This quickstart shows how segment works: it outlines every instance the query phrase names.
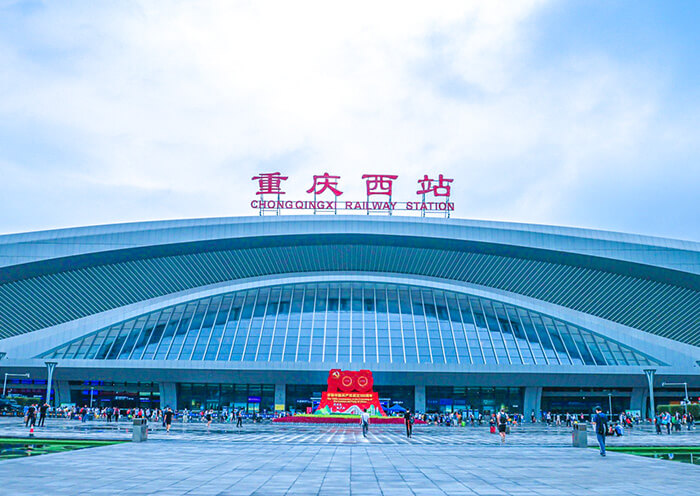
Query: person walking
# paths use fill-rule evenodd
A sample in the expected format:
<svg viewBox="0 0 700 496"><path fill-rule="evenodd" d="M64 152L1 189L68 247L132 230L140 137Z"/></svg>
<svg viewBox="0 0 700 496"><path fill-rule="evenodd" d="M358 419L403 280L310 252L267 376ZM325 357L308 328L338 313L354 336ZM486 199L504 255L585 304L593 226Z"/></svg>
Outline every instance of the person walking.
<svg viewBox="0 0 700 496"><path fill-rule="evenodd" d="M37 411L36 405L31 405L28 407L27 414L27 422L26 426L30 427L30 429L34 427L36 423L36 409Z"/></svg>
<svg viewBox="0 0 700 496"><path fill-rule="evenodd" d="M505 411L501 409L497 416L496 420L498 428L498 432L501 439L501 444L504 444L506 440L506 436L508 417Z"/></svg>
<svg viewBox="0 0 700 496"><path fill-rule="evenodd" d="M602 410L599 406L595 408L595 414L593 417L592 421L594 429L600 449L600 455L604 457L606 456L605 445L608 428L607 424L608 422L607 416L603 413L602 414Z"/></svg>
<svg viewBox="0 0 700 496"><path fill-rule="evenodd" d="M238 428L242 428L242 420L243 418L242 409L239 409L237 412L236 419L237 417L236 427Z"/></svg>
<svg viewBox="0 0 700 496"><path fill-rule="evenodd" d="M43 427L45 423L46 416L50 406L49 405L48 403L44 403L39 409L39 413L40 413L38 425L39 427Z"/></svg>
<svg viewBox="0 0 700 496"><path fill-rule="evenodd" d="M174 413L172 409L168 406L163 414L163 421L165 425L166 429L166 433L169 433L170 431L172 420Z"/></svg>
<svg viewBox="0 0 700 496"><path fill-rule="evenodd" d="M670 431L671 425L671 416L669 412L664 412L662 415L662 424L666 426L667 435L671 435L671 429Z"/></svg>
<svg viewBox="0 0 700 496"><path fill-rule="evenodd" d="M211 424L213 417L212 412L214 411L210 409L206 411L205 418L207 422L207 428L209 428Z"/></svg>
<svg viewBox="0 0 700 496"><path fill-rule="evenodd" d="M412 429L414 421L414 418L409 408L404 413L404 421L406 428L406 433L408 438L412 437Z"/></svg>
<svg viewBox="0 0 700 496"><path fill-rule="evenodd" d="M361 414L360 419L360 421L362 428L363 437L366 437L368 432L369 426L370 416L366 408Z"/></svg>

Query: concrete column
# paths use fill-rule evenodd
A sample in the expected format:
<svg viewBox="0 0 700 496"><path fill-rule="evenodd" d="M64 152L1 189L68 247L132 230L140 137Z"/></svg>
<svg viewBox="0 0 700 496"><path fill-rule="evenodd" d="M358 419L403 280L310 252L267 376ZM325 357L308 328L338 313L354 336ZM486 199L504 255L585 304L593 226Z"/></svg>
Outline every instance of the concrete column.
<svg viewBox="0 0 700 496"><path fill-rule="evenodd" d="M539 420L541 412L541 407L542 387L530 386L532 387L526 387L524 393L524 401L523 414L528 421L532 413L534 410L535 417Z"/></svg>
<svg viewBox="0 0 700 496"><path fill-rule="evenodd" d="M55 395L54 402L54 406L59 406L62 404L66 404L71 403L70 385L68 381L56 381L53 387Z"/></svg>
<svg viewBox="0 0 700 496"><path fill-rule="evenodd" d="M275 411L282 411L286 409L286 384L275 384L275 401L274 399L275 407Z"/></svg>
<svg viewBox="0 0 700 496"><path fill-rule="evenodd" d="M426 410L426 393L425 386L415 386L414 401L415 405L414 406L414 412L420 412L424 413Z"/></svg>
<svg viewBox="0 0 700 496"><path fill-rule="evenodd" d="M45 402L51 407L51 399L52 399L51 395L53 375L57 362L53 361L46 361L45 363L47 367L47 379L46 398Z"/></svg>
<svg viewBox="0 0 700 496"><path fill-rule="evenodd" d="M645 407L647 396L647 388L642 387L640 388L633 388L631 393L629 409L632 410L639 410L643 418L645 414Z"/></svg>
<svg viewBox="0 0 700 496"><path fill-rule="evenodd" d="M162 383L159 383L160 401L160 408L163 409L169 406L174 410L178 409L177 408L177 388L175 383L171 382L166 382Z"/></svg>
<svg viewBox="0 0 700 496"><path fill-rule="evenodd" d="M642 413L643 417L648 418L654 418L656 410L655 408L654 393L654 381L656 369L644 369L644 372L647 378L649 390L650 405L648 413L644 412Z"/></svg>

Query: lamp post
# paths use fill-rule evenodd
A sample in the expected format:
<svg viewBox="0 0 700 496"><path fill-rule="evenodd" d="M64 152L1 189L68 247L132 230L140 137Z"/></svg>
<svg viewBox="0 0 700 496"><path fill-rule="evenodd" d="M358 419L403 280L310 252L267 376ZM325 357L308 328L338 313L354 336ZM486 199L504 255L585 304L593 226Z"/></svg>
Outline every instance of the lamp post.
<svg viewBox="0 0 700 496"><path fill-rule="evenodd" d="M27 373L21 374L5 373L4 376L3 393L3 397L7 396L6 395L6 388L7 378L8 376L13 377L25 377L29 378L31 374Z"/></svg>
<svg viewBox="0 0 700 496"><path fill-rule="evenodd" d="M670 387L679 386L683 385L685 390L685 397L683 402L685 411L686 416L688 412L688 407L689 399L688 395L687 382L681 382L675 383L663 382L661 387Z"/></svg>
<svg viewBox="0 0 700 496"><path fill-rule="evenodd" d="M609 415L612 420L612 393L610 392L608 393L609 403Z"/></svg>
<svg viewBox="0 0 700 496"><path fill-rule="evenodd" d="M51 407L51 392L53 373L56 366L58 362L52 361L45 361L48 371L47 387L46 394L46 403Z"/></svg>
<svg viewBox="0 0 700 496"><path fill-rule="evenodd" d="M647 378L649 389L650 394L650 398L651 418L653 419L655 416L654 392L654 376L657 369L651 368L643 370Z"/></svg>

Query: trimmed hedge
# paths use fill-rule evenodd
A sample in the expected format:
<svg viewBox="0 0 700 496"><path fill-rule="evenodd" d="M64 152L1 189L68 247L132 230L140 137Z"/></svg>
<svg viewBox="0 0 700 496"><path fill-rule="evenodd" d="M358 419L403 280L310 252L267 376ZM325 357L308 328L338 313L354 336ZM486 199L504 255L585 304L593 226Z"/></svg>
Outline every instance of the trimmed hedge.
<svg viewBox="0 0 700 496"><path fill-rule="evenodd" d="M681 415L685 413L685 407L682 405L657 405L656 407L657 413L664 412L668 412L675 416L675 413L680 413ZM700 421L700 404L688 404L687 407L689 413L691 413L696 420Z"/></svg>

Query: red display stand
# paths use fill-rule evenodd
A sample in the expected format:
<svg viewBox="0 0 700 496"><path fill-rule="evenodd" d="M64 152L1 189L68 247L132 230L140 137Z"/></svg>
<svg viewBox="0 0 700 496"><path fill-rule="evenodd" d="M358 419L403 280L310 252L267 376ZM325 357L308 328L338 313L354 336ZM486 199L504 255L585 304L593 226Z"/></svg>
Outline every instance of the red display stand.
<svg viewBox="0 0 700 496"><path fill-rule="evenodd" d="M366 408L373 416L386 416L379 401L378 393L373 391L373 381L372 372L368 370L352 371L343 371L339 369L333 369L329 371L327 391L322 393L322 398L318 409L328 413L345 414L361 414Z"/></svg>

